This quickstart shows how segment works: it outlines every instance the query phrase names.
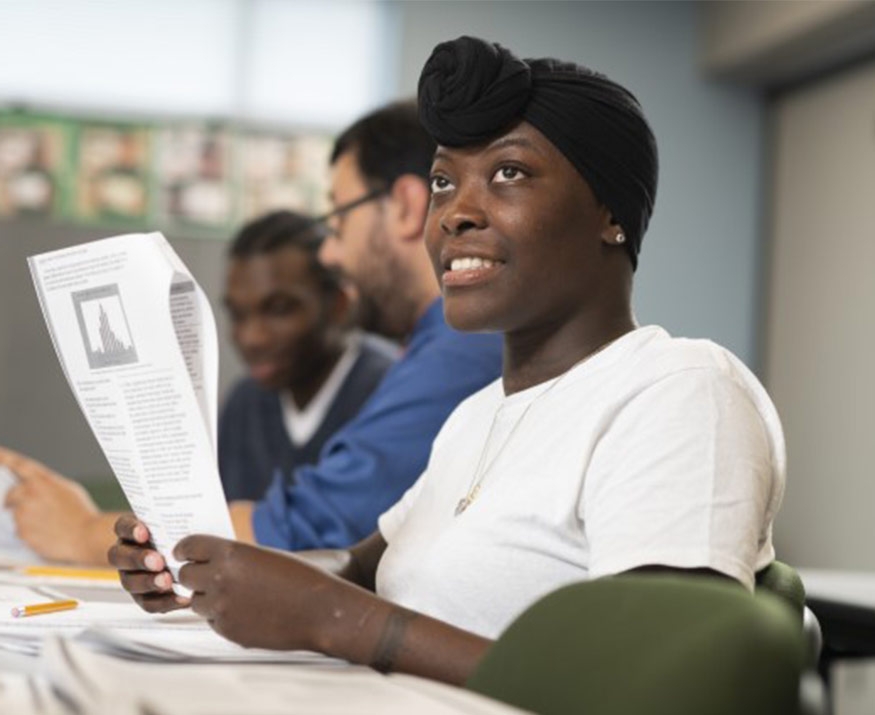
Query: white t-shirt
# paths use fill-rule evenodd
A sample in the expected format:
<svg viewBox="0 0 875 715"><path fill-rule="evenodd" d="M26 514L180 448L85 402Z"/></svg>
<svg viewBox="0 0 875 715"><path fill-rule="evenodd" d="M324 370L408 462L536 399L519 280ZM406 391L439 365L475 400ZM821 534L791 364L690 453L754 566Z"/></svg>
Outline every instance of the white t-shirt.
<svg viewBox="0 0 875 715"><path fill-rule="evenodd" d="M753 374L732 353L709 341L671 338L660 326L647 326L631 332L560 377L506 397L500 379L466 400L454 411L435 440L426 471L397 504L379 518L379 529L388 545L377 571L377 593L389 600L487 637L495 637L533 601L565 584L649 565L712 569L735 578L752 590L755 572L773 561L772 523L784 492L785 448L779 419L773 404ZM455 506L469 490L478 461L486 467L478 497L464 512L454 517Z"/></svg>

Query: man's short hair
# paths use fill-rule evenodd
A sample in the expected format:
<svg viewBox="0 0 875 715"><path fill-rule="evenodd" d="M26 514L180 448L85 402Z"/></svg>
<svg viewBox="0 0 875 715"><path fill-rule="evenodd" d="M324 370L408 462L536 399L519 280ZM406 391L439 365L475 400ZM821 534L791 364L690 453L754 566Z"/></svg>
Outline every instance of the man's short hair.
<svg viewBox="0 0 875 715"><path fill-rule="evenodd" d="M322 264L318 258L319 247L326 234L325 226L306 216L292 211L280 210L265 215L253 220L241 227L229 246L228 254L231 259L247 259L257 255L271 254L287 247L293 247L308 255L310 272L326 293L339 290L339 283L337 275Z"/></svg>
<svg viewBox="0 0 875 715"><path fill-rule="evenodd" d="M436 146L435 142L420 123L416 101L410 100L390 104L361 118L344 131L335 141L330 160L333 165L341 155L349 151L355 151L359 172L371 188L390 188L399 177L405 174L417 175L427 182Z"/></svg>

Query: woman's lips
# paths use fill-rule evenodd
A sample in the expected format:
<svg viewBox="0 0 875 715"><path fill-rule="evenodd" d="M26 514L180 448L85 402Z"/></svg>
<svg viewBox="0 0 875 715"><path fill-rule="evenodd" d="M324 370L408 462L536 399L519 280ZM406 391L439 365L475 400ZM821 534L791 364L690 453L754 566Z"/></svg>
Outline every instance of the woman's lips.
<svg viewBox="0 0 875 715"><path fill-rule="evenodd" d="M504 267L504 262L487 259L473 258L462 258L452 260L449 268L442 275L442 282L445 287L452 287L469 286L490 280Z"/></svg>

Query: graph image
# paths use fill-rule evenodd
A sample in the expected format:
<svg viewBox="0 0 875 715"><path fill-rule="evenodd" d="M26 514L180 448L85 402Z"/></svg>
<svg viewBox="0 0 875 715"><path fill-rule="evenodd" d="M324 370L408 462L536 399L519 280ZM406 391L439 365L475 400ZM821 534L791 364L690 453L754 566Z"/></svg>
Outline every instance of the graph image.
<svg viewBox="0 0 875 715"><path fill-rule="evenodd" d="M136 350L129 327L120 293L116 284L112 284L76 292L72 294L78 322L89 365L93 369L136 363L138 359Z"/></svg>

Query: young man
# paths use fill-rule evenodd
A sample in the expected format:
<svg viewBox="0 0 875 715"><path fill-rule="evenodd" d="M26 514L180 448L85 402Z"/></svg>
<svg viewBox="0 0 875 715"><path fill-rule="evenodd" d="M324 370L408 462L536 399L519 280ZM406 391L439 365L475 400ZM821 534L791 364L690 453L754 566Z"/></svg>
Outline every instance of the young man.
<svg viewBox="0 0 875 715"><path fill-rule="evenodd" d="M325 232L307 217L280 210L249 223L238 234L230 247L225 297L233 341L250 374L238 382L227 396L219 422L218 443L219 470L228 500L261 498L275 473L290 474L295 467L317 461L324 441L354 416L382 378L399 351L392 344L349 330L352 305L337 276L318 261L317 252Z"/></svg>

